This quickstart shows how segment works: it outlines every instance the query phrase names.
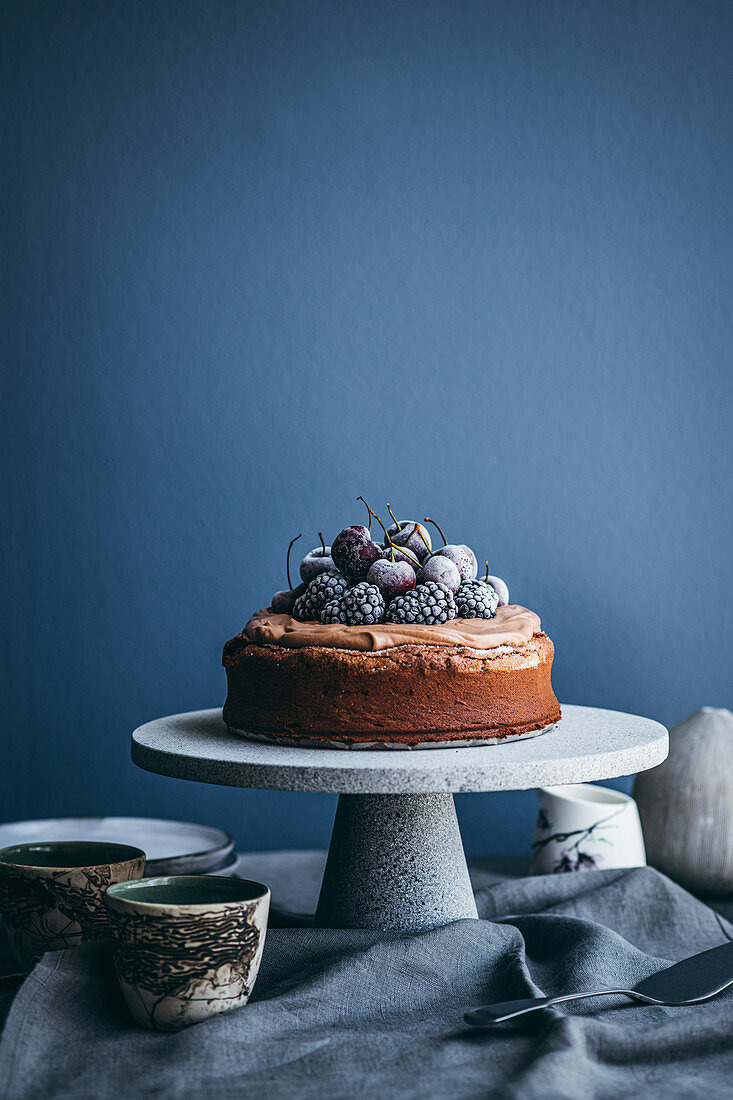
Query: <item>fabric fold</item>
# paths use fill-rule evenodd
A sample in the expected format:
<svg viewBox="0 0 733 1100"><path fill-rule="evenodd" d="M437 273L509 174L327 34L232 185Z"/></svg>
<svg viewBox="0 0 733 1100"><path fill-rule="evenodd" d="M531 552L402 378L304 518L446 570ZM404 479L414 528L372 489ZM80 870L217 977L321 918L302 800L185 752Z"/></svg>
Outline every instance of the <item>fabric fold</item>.
<svg viewBox="0 0 733 1100"><path fill-rule="evenodd" d="M631 984L667 963L724 942L733 929L708 907L650 868L508 880L478 891L479 921L463 920L428 932L386 935L370 930L270 929L254 997L247 1007L172 1035L143 1031L129 1019L115 982L109 948L96 944L44 958L14 1000L0 1044L0 1096L5 1100L123 1100L153 1093L158 1098L226 1098L259 1090L270 1098L379 1097L520 1097L524 1100L649 1094L669 1097L728 1096L733 1072L730 991L703 1005L679 1009L638 1006L623 1000L575 1002L485 1033L465 1029L463 1012L493 1001L607 985Z"/></svg>

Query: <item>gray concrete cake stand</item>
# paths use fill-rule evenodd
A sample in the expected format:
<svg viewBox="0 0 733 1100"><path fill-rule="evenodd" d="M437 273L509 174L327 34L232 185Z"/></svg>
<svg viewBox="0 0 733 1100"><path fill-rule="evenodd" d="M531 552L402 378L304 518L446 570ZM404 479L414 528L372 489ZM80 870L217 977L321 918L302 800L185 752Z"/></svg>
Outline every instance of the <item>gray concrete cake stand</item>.
<svg viewBox="0 0 733 1100"><path fill-rule="evenodd" d="M619 712L576 706L563 706L561 722L536 737L487 746L396 751L380 750L365 751L285 747L250 741L229 731L217 709L180 714L151 721L132 734L132 760L143 769L177 778L220 785L340 794L315 922L320 926L413 929L433 927L461 918L477 917L453 799L453 793L515 790L612 778L649 769L664 761L668 750L667 730L655 721Z"/></svg>

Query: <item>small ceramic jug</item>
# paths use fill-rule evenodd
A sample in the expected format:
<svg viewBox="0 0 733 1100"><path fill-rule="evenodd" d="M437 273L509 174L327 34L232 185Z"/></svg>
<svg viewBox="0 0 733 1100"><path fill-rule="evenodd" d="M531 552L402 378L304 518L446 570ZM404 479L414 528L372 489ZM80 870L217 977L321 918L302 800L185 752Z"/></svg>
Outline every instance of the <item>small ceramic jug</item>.
<svg viewBox="0 0 733 1100"><path fill-rule="evenodd" d="M634 788L646 839L650 863L676 881L691 890L710 896L733 894L733 712L723 708L705 707L670 729L670 755L661 765L637 777Z"/></svg>
<svg viewBox="0 0 733 1100"><path fill-rule="evenodd" d="M646 864L645 849L637 807L632 798L615 790L590 784L575 784L543 788L538 791L541 800L531 852L530 875L624 867L642 866Z"/></svg>

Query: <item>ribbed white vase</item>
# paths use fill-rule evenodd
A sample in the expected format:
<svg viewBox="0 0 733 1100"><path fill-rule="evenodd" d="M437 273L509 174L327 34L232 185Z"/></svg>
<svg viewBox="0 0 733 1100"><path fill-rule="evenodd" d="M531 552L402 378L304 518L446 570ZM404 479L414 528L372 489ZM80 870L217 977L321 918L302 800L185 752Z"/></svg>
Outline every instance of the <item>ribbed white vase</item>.
<svg viewBox="0 0 733 1100"><path fill-rule="evenodd" d="M638 806L644 833L648 862L682 885L696 892L712 896L733 893L733 713L726 709L706 707L681 722L670 730L670 749L668 759L658 767L637 776L633 793Z"/></svg>

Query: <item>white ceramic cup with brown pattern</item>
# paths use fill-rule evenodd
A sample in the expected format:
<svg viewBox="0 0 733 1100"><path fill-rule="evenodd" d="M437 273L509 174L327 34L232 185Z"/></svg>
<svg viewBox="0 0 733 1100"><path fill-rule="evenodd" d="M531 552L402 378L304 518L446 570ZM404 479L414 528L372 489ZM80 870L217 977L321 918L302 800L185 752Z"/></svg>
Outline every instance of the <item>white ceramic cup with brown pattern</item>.
<svg viewBox="0 0 733 1100"><path fill-rule="evenodd" d="M55 841L17 845L0 849L0 910L12 952L20 966L27 969L47 951L59 950L93 940L109 938L111 934L104 903L105 892L110 885L142 877L145 864L145 853L137 847L105 842Z"/></svg>
<svg viewBox="0 0 733 1100"><path fill-rule="evenodd" d="M145 1027L172 1032L248 1003L257 975L264 945L271 891L260 883L234 878L197 875L147 878L110 887L105 899L115 942L114 959L121 990L134 1020Z"/></svg>

